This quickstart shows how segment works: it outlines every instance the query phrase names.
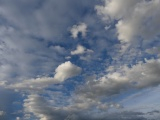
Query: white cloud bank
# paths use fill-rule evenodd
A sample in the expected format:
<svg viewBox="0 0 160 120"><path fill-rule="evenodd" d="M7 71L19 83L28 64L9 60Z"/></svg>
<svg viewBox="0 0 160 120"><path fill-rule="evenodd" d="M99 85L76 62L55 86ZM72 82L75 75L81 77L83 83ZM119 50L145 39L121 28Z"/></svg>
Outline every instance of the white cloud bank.
<svg viewBox="0 0 160 120"><path fill-rule="evenodd" d="M103 6L96 6L97 11L99 15L102 15L103 19L109 22L116 20L118 20L118 23L116 24L116 28L118 36L118 39L122 42L128 42L132 40L135 40L135 38L140 37L144 39L152 39L156 37L156 36L160 34L160 23L159 25L160 17L160 13L159 15L160 7L160 0L105 0L105 5Z"/></svg>

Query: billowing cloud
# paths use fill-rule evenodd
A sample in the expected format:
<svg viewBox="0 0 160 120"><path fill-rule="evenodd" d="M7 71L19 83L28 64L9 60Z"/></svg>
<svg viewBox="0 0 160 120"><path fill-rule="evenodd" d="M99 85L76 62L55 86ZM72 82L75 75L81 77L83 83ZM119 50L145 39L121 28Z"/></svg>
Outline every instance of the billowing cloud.
<svg viewBox="0 0 160 120"><path fill-rule="evenodd" d="M110 22L111 21L118 20L118 22L116 25L117 32L118 36L118 39L122 42L128 42L137 38L140 37L144 39L154 39L155 37L156 36L160 34L160 30L159 32L160 27L158 23L159 19L160 21L160 16L158 12L160 8L159 9L160 1L158 0L149 0L151 1L143 0L133 0L135 1L129 0L118 0L120 1L114 0L109 0L111 1L106 0L104 6L96 6L97 11L98 9L98 14L102 15L103 19L108 21Z"/></svg>
<svg viewBox="0 0 160 120"><path fill-rule="evenodd" d="M55 71L56 72L54 78L55 80L62 81L62 82L66 79L73 77L81 73L82 69L79 67L73 64L69 61L66 62L58 66Z"/></svg>
<svg viewBox="0 0 160 120"><path fill-rule="evenodd" d="M74 25L71 29L70 31L72 36L74 39L77 38L79 33L81 33L84 38L86 35L87 29L87 25L85 23L81 23L78 25Z"/></svg>

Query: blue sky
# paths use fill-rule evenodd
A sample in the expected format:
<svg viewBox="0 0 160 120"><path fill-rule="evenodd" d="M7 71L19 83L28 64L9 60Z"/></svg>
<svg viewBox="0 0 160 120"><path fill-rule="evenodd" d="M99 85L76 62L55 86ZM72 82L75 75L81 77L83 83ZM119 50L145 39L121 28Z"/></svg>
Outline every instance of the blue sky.
<svg viewBox="0 0 160 120"><path fill-rule="evenodd" d="M5 120L118 120L156 120L160 119L160 105L159 101L160 97L159 93L160 87L160 26L159 22L160 18L160 0L80 0L18 0L0 0L0 119Z"/></svg>

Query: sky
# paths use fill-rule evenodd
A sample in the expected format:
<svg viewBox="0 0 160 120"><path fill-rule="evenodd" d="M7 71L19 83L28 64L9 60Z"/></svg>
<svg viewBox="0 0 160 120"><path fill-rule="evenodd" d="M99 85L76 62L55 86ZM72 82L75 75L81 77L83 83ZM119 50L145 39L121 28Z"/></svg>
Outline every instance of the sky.
<svg viewBox="0 0 160 120"><path fill-rule="evenodd" d="M160 0L0 0L0 120L156 120L160 119L160 93L160 23Z"/></svg>

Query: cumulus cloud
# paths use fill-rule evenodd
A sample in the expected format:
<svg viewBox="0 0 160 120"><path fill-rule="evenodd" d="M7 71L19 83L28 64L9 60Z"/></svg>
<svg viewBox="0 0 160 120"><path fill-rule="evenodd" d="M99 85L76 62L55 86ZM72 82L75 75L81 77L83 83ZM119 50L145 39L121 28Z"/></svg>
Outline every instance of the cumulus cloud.
<svg viewBox="0 0 160 120"><path fill-rule="evenodd" d="M118 0L120 1L114 0L109 0L111 1L106 0L104 6L96 6L96 8L98 12L98 14L102 15L103 19L108 21L110 22L116 20L118 20L118 24L117 22L116 26L118 37L118 39L122 42L128 42L132 40L135 40L135 38L140 37L144 39L154 39L155 37L156 36L160 34L160 30L159 32L160 27L158 23L160 16L158 12L160 8L159 9L160 1L158 0L149 0L151 1L143 0L133 0L135 1L129 0Z"/></svg>
<svg viewBox="0 0 160 120"><path fill-rule="evenodd" d="M77 46L76 50L72 51L71 50L71 55L76 55L88 53L93 53L93 51L89 49L88 49L81 45L77 45Z"/></svg>
<svg viewBox="0 0 160 120"><path fill-rule="evenodd" d="M34 79L25 80L21 82L9 85L6 85L7 88L13 89L30 90L40 90L52 84L56 84L64 82L67 79L73 77L81 73L81 68L73 64L69 61L68 61L64 63L63 63L56 68L54 77L41 77Z"/></svg>
<svg viewBox="0 0 160 120"><path fill-rule="evenodd" d="M66 62L58 66L55 71L56 72L54 78L54 79L62 82L66 79L73 77L81 73L82 69L79 67L73 64L69 61Z"/></svg>
<svg viewBox="0 0 160 120"><path fill-rule="evenodd" d="M74 39L77 38L79 33L81 33L83 38L84 37L86 36L87 29L87 25L85 23L81 23L78 25L74 25L71 29L70 31L72 36Z"/></svg>

